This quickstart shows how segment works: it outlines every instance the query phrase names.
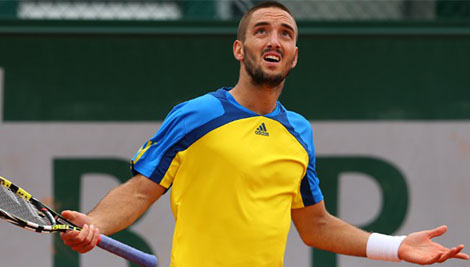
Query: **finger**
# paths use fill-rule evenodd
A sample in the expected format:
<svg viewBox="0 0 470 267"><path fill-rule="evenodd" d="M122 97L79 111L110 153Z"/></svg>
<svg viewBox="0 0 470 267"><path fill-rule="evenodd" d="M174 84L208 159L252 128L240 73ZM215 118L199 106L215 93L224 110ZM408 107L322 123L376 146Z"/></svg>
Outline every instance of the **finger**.
<svg viewBox="0 0 470 267"><path fill-rule="evenodd" d="M458 251L459 252L463 250L464 246L465 245L461 244L456 247L456 248Z"/></svg>
<svg viewBox="0 0 470 267"><path fill-rule="evenodd" d="M464 253L460 253L464 247L463 245L459 245L459 246L449 249L447 252L442 255L438 262L441 263L445 261L450 258L456 258L458 254L462 254Z"/></svg>
<svg viewBox="0 0 470 267"><path fill-rule="evenodd" d="M80 232L76 231L78 234L67 239L64 243L69 246L74 250L80 247L80 246L87 236L89 231L89 227L88 225L84 225L84 226Z"/></svg>
<svg viewBox="0 0 470 267"><path fill-rule="evenodd" d="M78 243L77 246L79 247L83 245L83 243L86 243L90 241L87 241L87 239L90 234L90 225L86 225L85 224L86 228L84 232L82 228L82 230L79 234L77 238Z"/></svg>
<svg viewBox="0 0 470 267"><path fill-rule="evenodd" d="M70 239L76 238L79 233L79 231L74 230L70 230L72 231L62 232L61 231L60 236L62 240L67 241L72 240Z"/></svg>
<svg viewBox="0 0 470 267"><path fill-rule="evenodd" d="M457 245L457 250L458 250L456 254L453 258L463 259L466 260L470 259L470 256L469 255L465 253L461 253L462 249L463 251L464 245L462 244L458 246Z"/></svg>
<svg viewBox="0 0 470 267"><path fill-rule="evenodd" d="M75 247L77 252L83 253L87 252L92 248L89 248L91 243L92 243L94 234L96 228L92 225L90 225L89 228L87 235L85 237L82 242Z"/></svg>
<svg viewBox="0 0 470 267"><path fill-rule="evenodd" d="M446 225L442 225L442 226L436 228L429 231L428 234L431 239L435 237L443 235L447 230L447 226Z"/></svg>
<svg viewBox="0 0 470 267"><path fill-rule="evenodd" d="M460 250L457 248L450 248L446 253L442 254L438 261L437 262L441 263L445 261L450 258L453 258L461 249Z"/></svg>
<svg viewBox="0 0 470 267"><path fill-rule="evenodd" d="M99 234L99 229L95 228L93 232L93 237L91 241L88 245L83 248L84 252L87 252L91 250L96 246L99 239L100 232Z"/></svg>
<svg viewBox="0 0 470 267"><path fill-rule="evenodd" d="M465 260L469 260L470 258L470 256L468 254L462 253L458 253L454 258Z"/></svg>

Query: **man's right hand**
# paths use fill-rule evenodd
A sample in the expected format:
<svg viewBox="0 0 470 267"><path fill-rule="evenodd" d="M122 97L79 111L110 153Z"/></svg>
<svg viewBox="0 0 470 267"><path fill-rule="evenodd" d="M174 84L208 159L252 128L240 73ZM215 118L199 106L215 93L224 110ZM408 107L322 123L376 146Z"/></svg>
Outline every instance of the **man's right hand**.
<svg viewBox="0 0 470 267"><path fill-rule="evenodd" d="M62 216L66 219L78 226L82 227L82 231L69 231L59 234L65 245L71 247L75 251L81 253L85 253L91 250L95 247L99 240L100 232L98 228L93 225L90 217L82 213L77 212L73 211L66 210L62 212Z"/></svg>

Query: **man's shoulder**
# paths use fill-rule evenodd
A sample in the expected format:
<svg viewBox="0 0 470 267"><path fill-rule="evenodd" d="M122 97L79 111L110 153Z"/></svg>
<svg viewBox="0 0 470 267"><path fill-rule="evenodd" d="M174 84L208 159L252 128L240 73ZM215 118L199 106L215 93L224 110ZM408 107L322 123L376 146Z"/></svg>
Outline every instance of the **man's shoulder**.
<svg viewBox="0 0 470 267"><path fill-rule="evenodd" d="M292 131L296 133L295 135L299 140L303 144L304 144L309 151L313 151L313 131L311 123L305 117L300 114L293 111L285 110L286 114L287 120L292 130Z"/></svg>
<svg viewBox="0 0 470 267"><path fill-rule="evenodd" d="M187 101L183 103L184 105L183 109L187 110L188 111L211 111L218 108L222 107L222 106L219 100L215 97L214 92L210 92Z"/></svg>
<svg viewBox="0 0 470 267"><path fill-rule="evenodd" d="M298 113L293 111L287 110L286 111L286 115L289 122L294 128L300 128L298 127L305 128L310 128L311 130L311 125L310 123L305 117Z"/></svg>
<svg viewBox="0 0 470 267"><path fill-rule="evenodd" d="M207 121L223 114L224 110L222 105L217 97L215 97L213 92L206 94L181 103L173 108L169 115L171 117L177 118L194 123L199 122Z"/></svg>

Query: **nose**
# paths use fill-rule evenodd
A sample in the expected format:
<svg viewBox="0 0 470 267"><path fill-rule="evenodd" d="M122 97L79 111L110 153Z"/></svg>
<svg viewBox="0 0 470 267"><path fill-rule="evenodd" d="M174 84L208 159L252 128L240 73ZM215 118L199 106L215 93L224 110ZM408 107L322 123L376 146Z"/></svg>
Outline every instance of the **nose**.
<svg viewBox="0 0 470 267"><path fill-rule="evenodd" d="M280 48L280 43L279 38L277 32L273 32L270 36L268 43L268 47L273 49L277 49Z"/></svg>

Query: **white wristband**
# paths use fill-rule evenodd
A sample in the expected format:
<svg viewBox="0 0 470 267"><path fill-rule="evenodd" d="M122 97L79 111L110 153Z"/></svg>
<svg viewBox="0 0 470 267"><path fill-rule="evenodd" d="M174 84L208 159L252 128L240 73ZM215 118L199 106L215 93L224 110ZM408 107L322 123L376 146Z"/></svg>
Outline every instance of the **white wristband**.
<svg viewBox="0 0 470 267"><path fill-rule="evenodd" d="M367 258L371 259L397 262L400 261L398 254L398 250L402 242L407 236L393 236L375 233L372 233L369 237L367 244L367 251L366 249Z"/></svg>

